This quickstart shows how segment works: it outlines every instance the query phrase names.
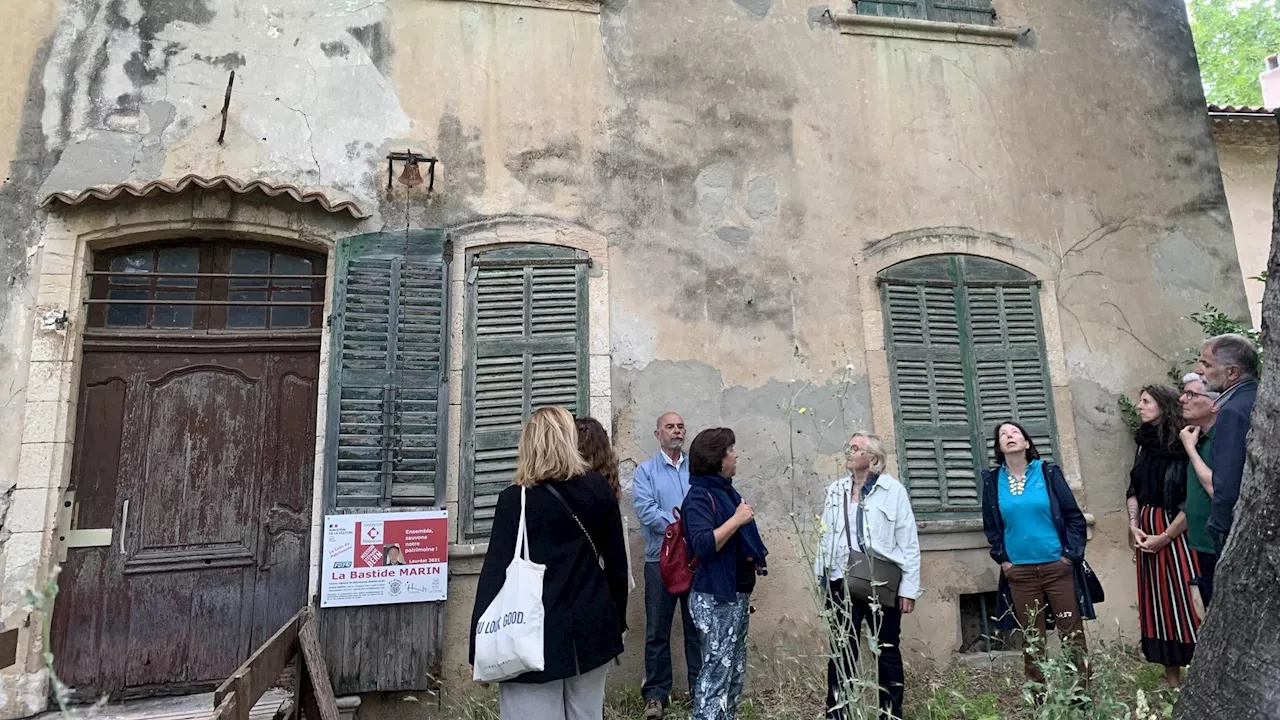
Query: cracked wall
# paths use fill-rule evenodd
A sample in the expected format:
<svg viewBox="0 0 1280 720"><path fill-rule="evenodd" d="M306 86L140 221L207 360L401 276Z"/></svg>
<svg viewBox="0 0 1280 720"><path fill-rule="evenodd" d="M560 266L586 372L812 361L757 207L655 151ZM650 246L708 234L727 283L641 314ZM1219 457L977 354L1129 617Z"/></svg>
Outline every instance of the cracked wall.
<svg viewBox="0 0 1280 720"><path fill-rule="evenodd" d="M841 436L862 425L892 434L891 410L876 401L878 377L862 287L881 256L931 248L920 228L958 228L1003 239L1009 256L1039 269L1055 290L1052 335L1061 337L1064 411L1074 420L1084 498L1095 515L1098 564L1115 571L1105 612L1133 628L1122 537L1114 538L1130 451L1115 405L1116 396L1161 378L1197 334L1182 318L1208 300L1230 312L1247 311L1183 5L1177 0L1116 0L1102 7L1074 8L1052 0L995 0L1003 24L1033 30L1013 48L842 35L819 6L796 0L604 0L599 14L456 0L347 1L69 0L56 7L29 3L0 15L34 31L4 50L14 60L0 68L13 92L0 99L0 155L9 169L0 204L8 284L0 349L5 378L23 378L32 329L31 265L42 262L40 194L97 183L223 173L323 188L375 210L370 227L453 226L484 218L542 216L586 227L609 241L613 437L628 468L654 451L650 426L660 410L682 410L692 429L725 422L739 430L743 488L759 501L778 566L762 586L753 643L767 652L809 634L790 514L830 480ZM922 654L945 658L959 639L952 594L989 582L979 549L930 552L921 611L905 630ZM417 204L390 203L380 195L386 151L408 147L440 157L435 197ZM468 630L470 578L458 577L448 619L451 646ZM230 71L237 72L224 146L217 146L222 98ZM21 386L0 410L0 428L20 426ZM630 652L617 680L639 682L638 653ZM16 463L16 439L0 441L0 471ZM631 626L642 627L642 600L634 595Z"/></svg>

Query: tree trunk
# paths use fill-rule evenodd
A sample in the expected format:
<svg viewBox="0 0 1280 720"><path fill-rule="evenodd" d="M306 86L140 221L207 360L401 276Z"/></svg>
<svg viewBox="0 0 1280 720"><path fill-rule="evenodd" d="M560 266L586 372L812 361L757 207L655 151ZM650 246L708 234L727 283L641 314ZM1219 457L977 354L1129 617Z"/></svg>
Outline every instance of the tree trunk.
<svg viewBox="0 0 1280 720"><path fill-rule="evenodd" d="M1268 281L1263 300L1262 340L1264 348L1264 369L1252 420L1245 471L1231 535L1218 566L1213 602L1203 625L1189 677L1175 713L1177 720L1231 719L1236 720L1273 720L1280 717L1280 166L1273 204L1273 234L1268 266Z"/></svg>

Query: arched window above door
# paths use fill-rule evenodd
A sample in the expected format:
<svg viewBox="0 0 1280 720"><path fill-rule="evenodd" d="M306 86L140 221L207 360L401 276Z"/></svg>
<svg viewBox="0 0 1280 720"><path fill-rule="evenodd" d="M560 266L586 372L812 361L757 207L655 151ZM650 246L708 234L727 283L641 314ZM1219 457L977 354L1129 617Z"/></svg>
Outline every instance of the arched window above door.
<svg viewBox="0 0 1280 720"><path fill-rule="evenodd" d="M128 246L94 254L87 327L98 330L167 332L174 331L246 332L318 329L322 326L326 269L324 256L288 247L229 240L189 240Z"/></svg>

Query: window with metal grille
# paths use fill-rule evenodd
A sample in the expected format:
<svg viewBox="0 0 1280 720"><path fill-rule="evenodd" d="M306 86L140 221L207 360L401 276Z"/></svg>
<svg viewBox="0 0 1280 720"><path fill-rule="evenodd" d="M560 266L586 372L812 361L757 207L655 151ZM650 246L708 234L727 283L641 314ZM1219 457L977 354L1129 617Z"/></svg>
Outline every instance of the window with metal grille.
<svg viewBox="0 0 1280 720"><path fill-rule="evenodd" d="M461 500L464 535L471 540L488 536L498 493L513 482L521 426L533 410L547 406L562 406L577 417L588 412L588 365L587 272L590 260L586 253L563 247L524 245L476 253L467 260L465 340L467 349L463 386L463 442Z"/></svg>
<svg viewBox="0 0 1280 720"><path fill-rule="evenodd" d="M992 0L855 0L856 10L860 14L932 20L942 22L951 22L968 24L993 25L996 19L996 12L992 6Z"/></svg>
<svg viewBox="0 0 1280 720"><path fill-rule="evenodd" d="M886 327L886 344L891 372L900 470L917 513L925 516L980 512L979 473L993 462L992 432L999 423L1010 420L1024 424L1045 460L1056 458L1056 429L1042 332L1037 280L1023 269L976 255L923 256L882 270L879 277Z"/></svg>
<svg viewBox="0 0 1280 720"><path fill-rule="evenodd" d="M325 259L322 255L276 246L228 241L191 240L133 246L95 254L91 272L88 327L105 331L206 331L221 332L319 329L322 325L325 285Z"/></svg>
<svg viewBox="0 0 1280 720"><path fill-rule="evenodd" d="M447 409L446 376L449 263L443 231L431 230L406 233L376 233L343 240L338 247L330 367L328 438L326 442L330 508L429 507L444 504L443 472Z"/></svg>

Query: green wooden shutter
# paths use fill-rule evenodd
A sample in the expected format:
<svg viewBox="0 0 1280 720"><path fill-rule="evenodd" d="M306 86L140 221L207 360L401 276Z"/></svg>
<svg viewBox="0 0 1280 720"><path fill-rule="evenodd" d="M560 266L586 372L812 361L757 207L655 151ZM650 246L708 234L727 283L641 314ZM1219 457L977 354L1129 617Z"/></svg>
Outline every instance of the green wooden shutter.
<svg viewBox="0 0 1280 720"><path fill-rule="evenodd" d="M978 415L986 446L982 456L989 462L995 460L989 437L998 423L1013 419L1026 427L1042 456L1050 460L1057 458L1050 386L1046 368L1040 327L1037 288L1030 286L969 287L968 296L978 403Z"/></svg>
<svg viewBox="0 0 1280 720"><path fill-rule="evenodd" d="M925 14L923 3L927 0L856 0L856 10L860 14L894 17L923 18Z"/></svg>
<svg viewBox="0 0 1280 720"><path fill-rule="evenodd" d="M883 289L888 318L893 388L897 412L901 471L917 511L937 511L960 505L976 505L976 483L971 445L972 419L966 389L963 347L957 308L957 288L946 285L910 285L886 284Z"/></svg>
<svg viewBox="0 0 1280 720"><path fill-rule="evenodd" d="M563 406L576 416L588 412L587 255L570 249L547 246L516 246L471 255L468 262L466 338L469 353L464 376L463 423L463 517L466 537L473 539L488 536L498 493L511 483L516 465L517 445L522 424L533 410L546 406Z"/></svg>
<svg viewBox="0 0 1280 720"><path fill-rule="evenodd" d="M929 4L926 13L927 19L945 22L986 25L994 25L996 14L992 6L991 0L926 0Z"/></svg>
<svg viewBox="0 0 1280 720"><path fill-rule="evenodd" d="M406 234L375 234L344 240L339 247L332 337L328 462L331 508L418 507L440 505L443 498L439 468L444 467L444 420L448 413L443 370L447 339L448 267L445 256L443 232L419 231Z"/></svg>
<svg viewBox="0 0 1280 720"><path fill-rule="evenodd" d="M899 263L881 274L901 473L918 512L975 512L980 504L978 473L992 462L991 435L997 423L1013 419L1025 425L1044 458L1056 458L1056 434L1035 279L1020 269L990 259L966 256L932 256Z"/></svg>

